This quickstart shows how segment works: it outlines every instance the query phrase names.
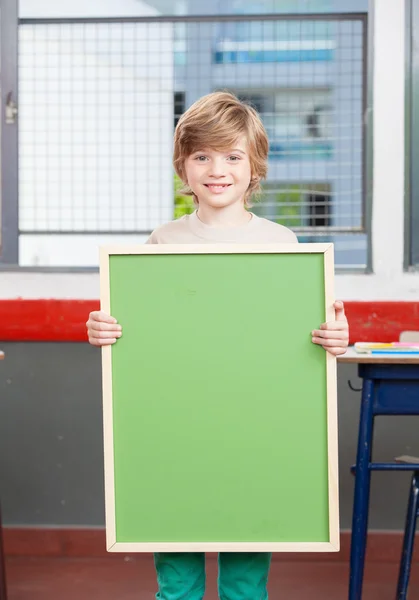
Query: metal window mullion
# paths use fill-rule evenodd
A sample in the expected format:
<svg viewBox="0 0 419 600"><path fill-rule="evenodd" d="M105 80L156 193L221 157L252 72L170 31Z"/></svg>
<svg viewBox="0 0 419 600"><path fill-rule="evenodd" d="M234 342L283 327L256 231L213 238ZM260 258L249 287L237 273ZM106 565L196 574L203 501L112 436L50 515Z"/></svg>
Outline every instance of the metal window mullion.
<svg viewBox="0 0 419 600"><path fill-rule="evenodd" d="M18 0L2 0L1 7L0 47L1 57L1 73L0 78L1 96L1 238L0 264L12 264L17 265L19 260L18 251L19 244L18 235L19 220L18 215L18 116L13 124L6 124L5 111L8 97L11 92L11 100L18 105Z"/></svg>
<svg viewBox="0 0 419 600"><path fill-rule="evenodd" d="M45 24L43 25L54 24L123 23L183 23L224 22L268 21L281 19L283 21L300 21L304 20L315 21L323 21L327 20L338 21L358 21L365 18L366 12L330 13L288 13L282 14L278 12L274 13L229 14L189 15L178 16L172 15L121 17L58 17L46 18L48 17L26 18L19 19L20 24L28 25Z"/></svg>
<svg viewBox="0 0 419 600"><path fill-rule="evenodd" d="M417 3L412 1L408 3L407 12L410 17L410 26L407 31L408 42L407 74L406 123L408 166L406 184L406 217L405 224L406 242L405 267L415 269L419 268L419 171L415 167L419 160L419 120L418 116L419 104L419 50L418 46L419 36L419 11Z"/></svg>
<svg viewBox="0 0 419 600"><path fill-rule="evenodd" d="M373 272L374 257L372 247L372 220L373 198L373 108L374 46L374 25L375 21L374 6L374 0L371 0L368 13L363 25L363 111L363 148L362 152L363 156L363 207L364 221L363 226L367 236L367 263L366 272L370 273Z"/></svg>

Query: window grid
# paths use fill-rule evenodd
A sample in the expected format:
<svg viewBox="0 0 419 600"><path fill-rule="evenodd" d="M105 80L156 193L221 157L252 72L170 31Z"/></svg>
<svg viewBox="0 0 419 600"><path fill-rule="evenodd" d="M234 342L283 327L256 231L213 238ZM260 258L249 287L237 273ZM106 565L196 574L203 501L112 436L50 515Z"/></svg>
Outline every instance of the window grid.
<svg viewBox="0 0 419 600"><path fill-rule="evenodd" d="M19 25L19 230L22 235L55 235L148 234L154 227L195 209L191 198L183 196L172 166L173 131L181 114L199 97L216 89L230 90L258 108L270 138L268 178L251 210L295 230L301 241L332 241L348 255L343 262L362 265L366 263L367 240L365 202L364 136L366 15L289 15L285 18L271 16L135 19L24 21Z"/></svg>

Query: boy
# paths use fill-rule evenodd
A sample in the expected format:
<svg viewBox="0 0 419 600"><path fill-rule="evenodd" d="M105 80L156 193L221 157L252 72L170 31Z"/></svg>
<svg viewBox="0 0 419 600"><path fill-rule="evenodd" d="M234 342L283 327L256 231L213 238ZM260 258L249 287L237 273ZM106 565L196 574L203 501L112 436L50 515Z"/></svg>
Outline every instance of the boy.
<svg viewBox="0 0 419 600"><path fill-rule="evenodd" d="M197 208L195 212L157 228L146 243L298 243L295 234L286 227L258 217L247 210L252 194L259 189L260 181L267 176L268 139L260 118L254 109L231 94L224 92L217 92L203 97L190 107L177 123L174 140L174 168L185 185L184 193L192 195ZM221 600L264 600L268 599L267 584L271 553L219 553L219 594ZM154 556L159 588L156 598L163 600L203 600L205 589L205 559L203 553L159 553ZM335 302L336 321L323 324L319 330L312 331L312 341L334 355L344 354L348 345L348 326L342 302ZM112 317L100 311L90 313L87 323L89 342L97 346L115 343L122 333L121 328Z"/></svg>

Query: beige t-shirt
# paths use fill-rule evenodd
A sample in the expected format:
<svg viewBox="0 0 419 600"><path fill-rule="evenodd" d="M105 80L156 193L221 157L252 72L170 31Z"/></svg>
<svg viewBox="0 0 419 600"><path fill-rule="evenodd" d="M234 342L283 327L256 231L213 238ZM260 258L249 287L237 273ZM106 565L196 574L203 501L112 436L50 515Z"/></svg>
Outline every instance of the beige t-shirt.
<svg viewBox="0 0 419 600"><path fill-rule="evenodd" d="M251 213L252 217L247 224L236 227L222 228L209 226L200 221L195 210L191 215L186 215L159 227L151 234L146 243L159 244L197 244L232 243L294 243L298 242L296 235L290 229Z"/></svg>

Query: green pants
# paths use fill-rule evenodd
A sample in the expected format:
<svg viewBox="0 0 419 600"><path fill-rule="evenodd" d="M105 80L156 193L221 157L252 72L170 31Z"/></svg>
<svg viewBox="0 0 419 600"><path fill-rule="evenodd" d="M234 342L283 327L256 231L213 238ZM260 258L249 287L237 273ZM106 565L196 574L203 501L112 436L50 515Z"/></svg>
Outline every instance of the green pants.
<svg viewBox="0 0 419 600"><path fill-rule="evenodd" d="M271 553L219 553L219 566L218 587L220 600L268 600L267 583L271 559ZM202 600L205 592L205 553L156 553L154 559L158 581L159 591L155 597L159 600Z"/></svg>

